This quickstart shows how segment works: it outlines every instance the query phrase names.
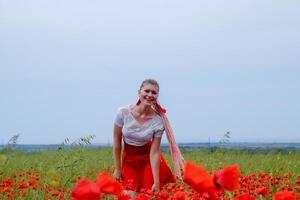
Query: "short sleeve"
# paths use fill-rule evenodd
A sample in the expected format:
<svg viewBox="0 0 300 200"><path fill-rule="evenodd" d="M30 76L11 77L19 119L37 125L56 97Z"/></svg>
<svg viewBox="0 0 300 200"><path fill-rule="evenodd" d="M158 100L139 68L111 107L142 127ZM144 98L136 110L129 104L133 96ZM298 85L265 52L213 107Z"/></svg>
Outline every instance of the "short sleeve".
<svg viewBox="0 0 300 200"><path fill-rule="evenodd" d="M153 137L162 137L164 130L165 130L164 127L162 120L160 119L157 123L155 127L154 133Z"/></svg>
<svg viewBox="0 0 300 200"><path fill-rule="evenodd" d="M123 114L122 109L118 109L117 114L114 121L114 124L118 126L119 127L123 127L124 123Z"/></svg>
<svg viewBox="0 0 300 200"><path fill-rule="evenodd" d="M153 137L162 137L164 130L159 130L155 132Z"/></svg>

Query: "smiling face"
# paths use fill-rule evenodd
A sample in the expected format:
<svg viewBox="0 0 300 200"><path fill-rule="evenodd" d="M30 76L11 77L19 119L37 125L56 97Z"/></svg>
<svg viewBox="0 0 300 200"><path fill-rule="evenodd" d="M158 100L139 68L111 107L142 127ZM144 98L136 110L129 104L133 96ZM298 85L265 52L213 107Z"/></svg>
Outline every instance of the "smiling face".
<svg viewBox="0 0 300 200"><path fill-rule="evenodd" d="M157 99L159 94L159 90L157 86L149 83L148 84L144 84L142 88L138 91L139 93L139 97L141 101L142 104L151 106L152 105L156 102Z"/></svg>

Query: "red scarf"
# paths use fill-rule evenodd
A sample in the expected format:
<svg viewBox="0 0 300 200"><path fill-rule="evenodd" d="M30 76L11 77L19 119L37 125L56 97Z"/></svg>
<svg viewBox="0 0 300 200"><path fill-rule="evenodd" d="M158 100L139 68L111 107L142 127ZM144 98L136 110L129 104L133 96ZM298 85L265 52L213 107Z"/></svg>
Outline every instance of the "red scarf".
<svg viewBox="0 0 300 200"><path fill-rule="evenodd" d="M166 115L166 109L165 109L158 103L156 103L154 107L154 110L161 116L164 126L168 141L169 147L171 154L172 159L175 172L176 178L182 179L182 175L184 162L184 159L177 144L176 143L173 131L170 125L170 123ZM138 102L135 104L138 105L141 103L139 99Z"/></svg>

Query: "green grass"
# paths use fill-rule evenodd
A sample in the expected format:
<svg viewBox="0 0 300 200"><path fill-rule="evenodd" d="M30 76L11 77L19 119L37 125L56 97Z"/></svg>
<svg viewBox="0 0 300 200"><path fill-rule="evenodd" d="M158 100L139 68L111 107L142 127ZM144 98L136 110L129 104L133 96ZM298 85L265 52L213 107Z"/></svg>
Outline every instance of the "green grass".
<svg viewBox="0 0 300 200"><path fill-rule="evenodd" d="M207 150L185 151L183 152L185 159L193 162L199 164L208 170L213 171L221 167L228 165L237 164L245 176L251 173L259 173L264 172L274 174L282 174L291 172L294 173L300 173L300 152L287 152L285 153L268 151L270 152L249 152L245 150L223 150L222 149L212 152Z"/></svg>
<svg viewBox="0 0 300 200"><path fill-rule="evenodd" d="M59 187L68 188L73 188L75 184L70 181L77 176L86 177L94 180L99 172L104 171L113 171L113 159L112 148L105 148L92 149L86 148L77 148L66 150L50 150L39 152L29 153L12 151L12 152L1 153L0 162L0 172L3 172L0 176L0 182L6 178L10 178L13 173L32 171L40 172L41 182L45 182L45 185L51 185L51 181L55 175L58 179L59 183ZM225 166L237 163L243 175L265 172L275 176L292 173L295 180L300 174L300 152L295 151L286 153L273 151L267 152L250 152L243 150L228 150L220 149L215 151L203 150L181 150L185 159L193 162L202 166L210 172ZM171 163L171 157L167 150L163 152L168 163ZM53 175L49 172L55 172Z"/></svg>
<svg viewBox="0 0 300 200"><path fill-rule="evenodd" d="M111 169L113 168L113 156L111 148L90 149L86 148L77 148L79 149L63 150L62 152L51 150L31 153L19 152L12 152L5 154L7 159L5 162L0 161L1 171L5 174L10 174L14 172L27 170L31 167L45 173L50 169L55 169L59 172L67 172L73 170L73 174L78 175L92 177L94 171L95 172ZM206 150L194 150L190 151L184 150L182 152L185 159L201 165L209 171L213 171L221 167L237 163L244 174L255 173L259 172L276 173L300 172L300 152L288 152L284 153L280 152L256 152L256 153L240 150L224 150L220 149L213 152ZM168 163L171 163L171 157L167 150L163 152Z"/></svg>

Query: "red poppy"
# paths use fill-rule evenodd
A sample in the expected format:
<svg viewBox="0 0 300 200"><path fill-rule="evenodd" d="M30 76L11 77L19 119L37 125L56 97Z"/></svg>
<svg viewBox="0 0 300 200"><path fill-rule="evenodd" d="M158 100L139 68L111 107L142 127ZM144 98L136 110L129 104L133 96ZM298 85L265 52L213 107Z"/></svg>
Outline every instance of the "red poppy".
<svg viewBox="0 0 300 200"><path fill-rule="evenodd" d="M218 200L220 199L217 194L217 189L213 188L215 189L212 189L211 191L203 193L202 198L204 200Z"/></svg>
<svg viewBox="0 0 300 200"><path fill-rule="evenodd" d="M104 173L100 173L97 178L96 184L97 184L100 189L101 192L107 194L112 194L119 195L122 191L122 189L120 183L109 176L108 174Z"/></svg>
<svg viewBox="0 0 300 200"><path fill-rule="evenodd" d="M279 191L281 192L277 192L274 196L274 199L277 200L296 200L296 196L293 192L289 191Z"/></svg>
<svg viewBox="0 0 300 200"><path fill-rule="evenodd" d="M95 183L90 180L86 179L87 180L81 180L72 191L71 194L72 197L76 200L99 200L100 198L100 192L99 188L96 183Z"/></svg>
<svg viewBox="0 0 300 200"><path fill-rule="evenodd" d="M28 194L28 190L24 190L20 192L20 194L22 197L26 197Z"/></svg>
<svg viewBox="0 0 300 200"><path fill-rule="evenodd" d="M21 189L29 188L28 187L28 185L24 183L20 183L19 185L18 183L18 188Z"/></svg>
<svg viewBox="0 0 300 200"><path fill-rule="evenodd" d="M233 166L228 166L214 173L213 178L215 185L216 183L217 188L221 188L226 190L233 191L239 187L239 180L240 174L238 171L238 166L236 165L231 165Z"/></svg>
<svg viewBox="0 0 300 200"><path fill-rule="evenodd" d="M12 179L5 179L1 182L3 182L4 186L9 187L11 187L13 182Z"/></svg>
<svg viewBox="0 0 300 200"><path fill-rule="evenodd" d="M151 200L151 197L148 196L144 194L140 193L135 199L136 200Z"/></svg>
<svg viewBox="0 0 300 200"><path fill-rule="evenodd" d="M145 193L149 195L153 195L153 191L149 189L147 189Z"/></svg>
<svg viewBox="0 0 300 200"><path fill-rule="evenodd" d="M128 194L120 194L117 198L117 200L130 200L131 198L132 197Z"/></svg>
<svg viewBox="0 0 300 200"><path fill-rule="evenodd" d="M196 165L191 162L187 161L185 164L184 169L183 181L189 185L198 192L201 193L208 192L214 189L214 185L213 180L209 174L209 173L199 166Z"/></svg>
<svg viewBox="0 0 300 200"><path fill-rule="evenodd" d="M186 193L183 191L177 191L173 196L172 200L173 199L174 200L185 200L186 198Z"/></svg>
<svg viewBox="0 0 300 200"><path fill-rule="evenodd" d="M31 186L35 185L35 180L31 179L29 179L28 182L29 185Z"/></svg>
<svg viewBox="0 0 300 200"><path fill-rule="evenodd" d="M256 194L259 195L263 195L261 196L266 197L268 193L268 188L267 187L264 187L257 189Z"/></svg>
<svg viewBox="0 0 300 200"><path fill-rule="evenodd" d="M52 196L59 196L60 194L61 193L57 191L53 191L55 192L52 192Z"/></svg>
<svg viewBox="0 0 300 200"><path fill-rule="evenodd" d="M246 193L239 195L233 198L233 200L255 200L255 198L250 196L249 193Z"/></svg>
<svg viewBox="0 0 300 200"><path fill-rule="evenodd" d="M169 195L167 192L163 191L162 191L160 196L162 200L163 199L165 200L168 199Z"/></svg>

